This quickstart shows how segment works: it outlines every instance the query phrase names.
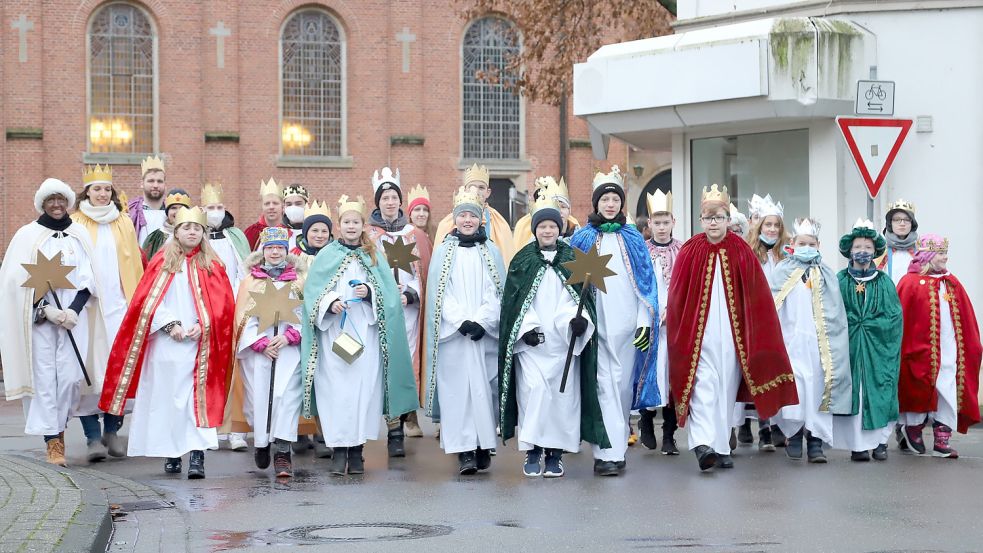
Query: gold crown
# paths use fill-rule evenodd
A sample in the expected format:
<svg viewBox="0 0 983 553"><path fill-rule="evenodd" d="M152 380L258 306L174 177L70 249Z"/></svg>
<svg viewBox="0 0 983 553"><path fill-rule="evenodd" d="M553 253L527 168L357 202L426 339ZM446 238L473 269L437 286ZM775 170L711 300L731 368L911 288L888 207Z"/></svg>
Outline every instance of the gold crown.
<svg viewBox="0 0 983 553"><path fill-rule="evenodd" d="M180 191L173 190L166 195L164 200L165 210L168 206L175 205L182 205L186 207L192 207L192 201L190 196Z"/></svg>
<svg viewBox="0 0 983 553"><path fill-rule="evenodd" d="M314 215L324 215L330 219L330 209L326 202L320 203L315 200L305 206L304 217L305 219Z"/></svg>
<svg viewBox="0 0 983 553"><path fill-rule="evenodd" d="M546 194L541 194L534 201L531 212L533 214L543 209L553 209L559 211L560 207L554 195Z"/></svg>
<svg viewBox="0 0 983 553"><path fill-rule="evenodd" d="M567 184L565 182L564 177L561 176L558 183L556 183L553 196L554 198L563 202L569 207L571 203Z"/></svg>
<svg viewBox="0 0 983 553"><path fill-rule="evenodd" d="M466 186L471 182L478 181L484 182L486 185L490 185L490 175L486 166L479 166L475 163L465 171L463 184Z"/></svg>
<svg viewBox="0 0 983 553"><path fill-rule="evenodd" d="M205 213L199 206L187 207L179 209L175 218L174 229L185 223L193 223L198 224L204 228L207 228L207 218Z"/></svg>
<svg viewBox="0 0 983 553"><path fill-rule="evenodd" d="M661 190L657 190L654 194L649 192L646 196L647 205L649 216L662 212L672 213L673 203L671 190L669 193L665 193Z"/></svg>
<svg viewBox="0 0 983 553"><path fill-rule="evenodd" d="M720 187L716 184L712 184L710 188L704 187L703 186L701 203L716 201L721 202L726 205L730 205L730 197L726 186Z"/></svg>
<svg viewBox="0 0 983 553"><path fill-rule="evenodd" d="M597 172L594 177L592 185L592 190L595 190L602 185L611 183L615 184L624 190L624 178L618 166L613 164L609 173Z"/></svg>
<svg viewBox="0 0 983 553"><path fill-rule="evenodd" d="M107 183L112 184L112 169L110 165L97 165L93 166L89 165L84 168L83 177L83 187L96 183Z"/></svg>
<svg viewBox="0 0 983 553"><path fill-rule="evenodd" d="M141 163L141 175L144 176L150 171L159 171L164 172L165 168L163 162L157 155L146 157Z"/></svg>
<svg viewBox="0 0 983 553"><path fill-rule="evenodd" d="M282 192L280 185L276 183L272 176L269 181L265 181L261 180L261 184L260 195L261 198L267 195L274 195L281 196Z"/></svg>
<svg viewBox="0 0 983 553"><path fill-rule="evenodd" d="M349 211L356 211L362 216L363 220L367 217L366 205L362 196L358 196L356 201L350 201L348 194L343 194L338 201L338 208L337 208L339 220L343 214Z"/></svg>
<svg viewBox="0 0 983 553"><path fill-rule="evenodd" d="M936 241L927 236L919 240L917 244L917 250L923 252L946 253L949 249L949 238L943 238L941 242Z"/></svg>
<svg viewBox="0 0 983 553"><path fill-rule="evenodd" d="M222 184L217 182L214 183L206 182L201 191L201 204L205 206L215 204L223 204L223 191Z"/></svg>
<svg viewBox="0 0 983 553"><path fill-rule="evenodd" d="M453 198L453 207L455 208L459 206L468 204L475 205L481 208L482 202L477 194L464 186L461 186L455 194Z"/></svg>
<svg viewBox="0 0 983 553"><path fill-rule="evenodd" d="M903 199L899 198L898 200L888 206L888 211L895 210L903 210L913 214L915 211L915 206L914 204Z"/></svg>
<svg viewBox="0 0 983 553"><path fill-rule="evenodd" d="M407 200L407 205L411 204L415 199L422 198L426 199L429 204L430 197L427 188L426 188L419 184L418 183L415 187L410 190Z"/></svg>

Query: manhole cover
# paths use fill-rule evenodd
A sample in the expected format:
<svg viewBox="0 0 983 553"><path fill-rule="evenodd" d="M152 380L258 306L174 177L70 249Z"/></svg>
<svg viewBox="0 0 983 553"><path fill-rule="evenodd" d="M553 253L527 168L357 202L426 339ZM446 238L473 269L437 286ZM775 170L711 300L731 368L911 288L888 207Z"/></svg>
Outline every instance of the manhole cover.
<svg viewBox="0 0 983 553"><path fill-rule="evenodd" d="M312 542L348 542L391 541L417 539L447 535L452 531L452 527L441 525L428 525L405 523L355 523L351 524L317 525L304 526L278 531L278 535L292 540Z"/></svg>
<svg viewBox="0 0 983 553"><path fill-rule="evenodd" d="M131 502L119 503L112 506L113 510L127 512L164 509L174 508L174 504L170 502L158 499L159 500L151 500Z"/></svg>

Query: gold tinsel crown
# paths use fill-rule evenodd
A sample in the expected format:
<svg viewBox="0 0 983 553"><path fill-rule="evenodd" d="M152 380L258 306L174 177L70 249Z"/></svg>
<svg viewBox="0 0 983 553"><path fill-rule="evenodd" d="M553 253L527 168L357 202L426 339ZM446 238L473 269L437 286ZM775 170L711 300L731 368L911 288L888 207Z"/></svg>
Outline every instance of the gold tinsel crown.
<svg viewBox="0 0 983 553"><path fill-rule="evenodd" d="M338 201L338 208L337 208L339 220L343 214L349 211L356 211L362 216L363 220L367 217L366 204L362 196L358 196L356 201L350 201L348 194L343 194Z"/></svg>
<svg viewBox="0 0 983 553"><path fill-rule="evenodd" d="M701 203L716 201L721 202L726 205L730 205L730 199L727 188L726 186L720 187L716 184L712 184L710 188L704 187L703 186Z"/></svg>
<svg viewBox="0 0 983 553"><path fill-rule="evenodd" d="M903 210L913 214L915 211L915 204L900 198L896 201L888 206L888 211L895 210Z"/></svg>
<svg viewBox="0 0 983 553"><path fill-rule="evenodd" d="M475 205L481 208L482 202L477 194L464 186L461 186L455 194L453 200L453 207L455 208L461 205L468 204Z"/></svg>
<svg viewBox="0 0 983 553"><path fill-rule="evenodd" d="M112 169L110 165L97 165L93 166L89 165L84 168L83 177L83 187L96 183L107 183L112 184Z"/></svg>
<svg viewBox="0 0 983 553"><path fill-rule="evenodd" d="M163 162L158 155L146 157L141 163L141 175L144 176L150 171L159 171L164 172L165 168Z"/></svg>
<svg viewBox="0 0 983 553"><path fill-rule="evenodd" d="M311 202L305 206L304 217L305 219L314 215L324 215L330 219L330 209L326 202L319 202L316 200Z"/></svg>
<svg viewBox="0 0 983 553"><path fill-rule="evenodd" d="M222 184L218 182L206 182L203 187L201 193L201 204L205 206L215 204L223 204L223 191Z"/></svg>
<svg viewBox="0 0 983 553"><path fill-rule="evenodd" d="M261 180L261 184L260 195L261 198L267 195L272 195L281 196L282 190L279 184L275 182L274 178L270 177L269 181L265 181Z"/></svg>
<svg viewBox="0 0 983 553"><path fill-rule="evenodd" d="M176 228L185 223L193 223L198 224L204 228L208 228L206 214L199 206L180 208L175 218L174 228Z"/></svg>
<svg viewBox="0 0 983 553"><path fill-rule="evenodd" d="M465 171L463 183L465 186L472 182L477 181L483 182L488 186L490 183L490 174L486 166L480 166L475 163Z"/></svg>
<svg viewBox="0 0 983 553"><path fill-rule="evenodd" d="M426 188L419 184L418 184L413 188L411 189L407 198L407 205L412 204L414 199L422 198L426 199L429 204L430 197L427 188Z"/></svg>

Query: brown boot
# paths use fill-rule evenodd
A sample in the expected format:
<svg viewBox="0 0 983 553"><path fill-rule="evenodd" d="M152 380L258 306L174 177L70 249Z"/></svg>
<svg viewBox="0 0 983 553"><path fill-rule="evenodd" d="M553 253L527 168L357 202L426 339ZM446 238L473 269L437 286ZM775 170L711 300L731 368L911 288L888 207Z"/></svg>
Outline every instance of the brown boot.
<svg viewBox="0 0 983 553"><path fill-rule="evenodd" d="M404 433L406 437L412 437L414 438L423 436L423 432L418 422L417 414L415 411L408 414L404 426Z"/></svg>
<svg viewBox="0 0 983 553"><path fill-rule="evenodd" d="M47 461L48 463L64 467L67 466L65 456L65 449L62 435L59 435L59 437L46 441L47 453Z"/></svg>

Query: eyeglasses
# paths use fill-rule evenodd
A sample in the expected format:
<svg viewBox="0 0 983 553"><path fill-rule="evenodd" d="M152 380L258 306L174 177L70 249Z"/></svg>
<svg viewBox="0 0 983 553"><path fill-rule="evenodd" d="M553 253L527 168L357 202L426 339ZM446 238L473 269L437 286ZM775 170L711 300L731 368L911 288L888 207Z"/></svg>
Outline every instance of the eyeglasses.
<svg viewBox="0 0 983 553"><path fill-rule="evenodd" d="M911 223L912 219L905 217L895 217L891 219L893 223Z"/></svg>
<svg viewBox="0 0 983 553"><path fill-rule="evenodd" d="M700 220L704 223L708 224L713 223L720 223L729 220L729 216L724 216L716 215L718 216L705 217L701 217Z"/></svg>

